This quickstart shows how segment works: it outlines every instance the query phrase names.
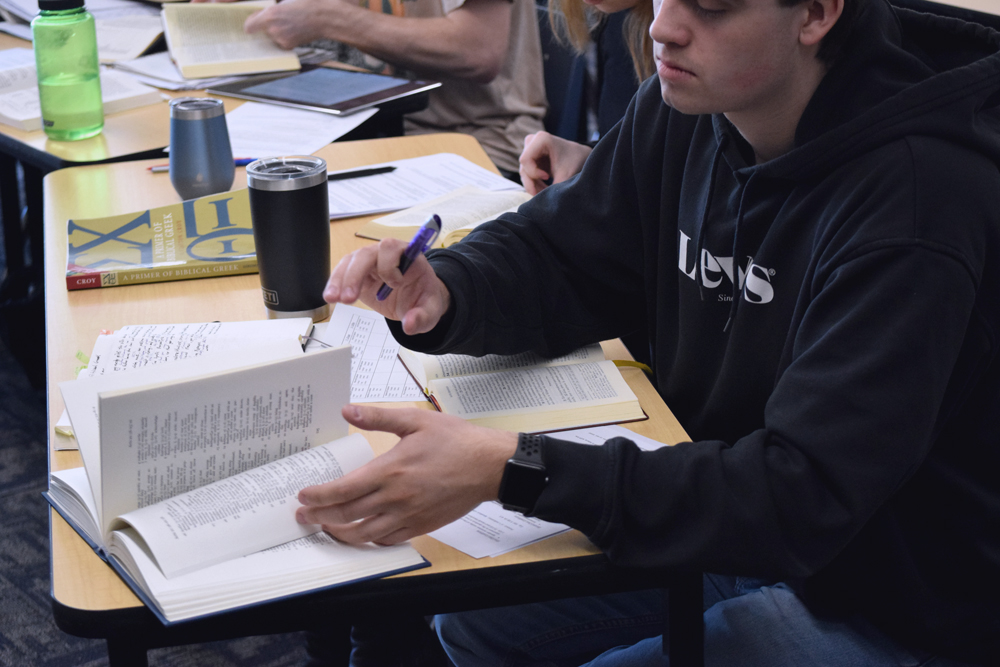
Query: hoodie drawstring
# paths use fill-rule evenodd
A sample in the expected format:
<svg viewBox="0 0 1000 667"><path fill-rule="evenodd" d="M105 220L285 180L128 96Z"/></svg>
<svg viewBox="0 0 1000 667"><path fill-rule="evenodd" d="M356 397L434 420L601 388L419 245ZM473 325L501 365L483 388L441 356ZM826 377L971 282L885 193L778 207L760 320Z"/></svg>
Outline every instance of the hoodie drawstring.
<svg viewBox="0 0 1000 667"><path fill-rule="evenodd" d="M743 222L744 212L744 206L751 183L756 175L756 170L749 177L742 190L738 214L734 234L732 255L733 267L733 293L727 321L722 332L727 332L736 314L743 285L739 277L740 271L739 262L740 258L739 249L739 233ZM750 262L748 262L747 271L750 271Z"/></svg>
<svg viewBox="0 0 1000 667"><path fill-rule="evenodd" d="M701 261L700 254L704 245L705 238L709 215L715 190L716 180L718 169L722 159L722 155L729 139L727 135L722 135L714 155L710 175L709 187L707 199L704 206L702 218L695 247L697 253L695 270L698 271ZM704 301L704 297L702 280L695 279L698 285L700 301Z"/></svg>

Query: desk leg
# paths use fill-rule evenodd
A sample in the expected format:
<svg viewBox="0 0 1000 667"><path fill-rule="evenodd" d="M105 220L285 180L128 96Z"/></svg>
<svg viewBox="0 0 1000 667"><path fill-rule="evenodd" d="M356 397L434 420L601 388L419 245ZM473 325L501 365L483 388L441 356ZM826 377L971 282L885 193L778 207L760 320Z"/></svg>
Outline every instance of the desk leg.
<svg viewBox="0 0 1000 667"><path fill-rule="evenodd" d="M44 250L43 245L43 230L44 220L43 203L44 199L43 190L43 180L45 173L37 168L23 164L22 167L24 175L25 194L27 210L27 231L31 249L31 261L33 273L41 280L43 273Z"/></svg>
<svg viewBox="0 0 1000 667"><path fill-rule="evenodd" d="M24 267L24 246L21 215L20 197L17 176L17 163L15 159L3 154L0 158L0 215L2 219L4 234L4 243L8 275L19 274Z"/></svg>
<svg viewBox="0 0 1000 667"><path fill-rule="evenodd" d="M663 640L664 650L669 654L669 667L702 667L704 663L703 587L703 575L698 573L677 576L664 591L667 620Z"/></svg>
<svg viewBox="0 0 1000 667"><path fill-rule="evenodd" d="M109 667L148 667L147 654L147 650L145 646L130 640L118 638L114 639L107 639L108 661Z"/></svg>

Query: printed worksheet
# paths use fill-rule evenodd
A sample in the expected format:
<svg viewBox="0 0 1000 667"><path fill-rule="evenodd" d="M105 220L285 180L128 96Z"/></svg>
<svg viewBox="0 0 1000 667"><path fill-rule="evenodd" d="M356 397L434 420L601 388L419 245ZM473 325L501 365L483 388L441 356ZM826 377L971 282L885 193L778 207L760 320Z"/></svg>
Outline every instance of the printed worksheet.
<svg viewBox="0 0 1000 667"><path fill-rule="evenodd" d="M430 533L430 536L474 558L480 558L497 556L569 530L565 525L546 522L535 518L527 517L517 512L506 510L496 501L482 504L462 518ZM642 449L650 451L667 445L637 434L623 427L614 425L587 428L553 433L554 438L585 444L598 445L613 437L627 437Z"/></svg>
<svg viewBox="0 0 1000 667"><path fill-rule="evenodd" d="M337 304L324 331L316 336L323 342L333 346L352 345L351 401L355 403L372 402L397 402L426 400L425 395L398 358L399 345L391 335L383 317L373 311L343 304Z"/></svg>

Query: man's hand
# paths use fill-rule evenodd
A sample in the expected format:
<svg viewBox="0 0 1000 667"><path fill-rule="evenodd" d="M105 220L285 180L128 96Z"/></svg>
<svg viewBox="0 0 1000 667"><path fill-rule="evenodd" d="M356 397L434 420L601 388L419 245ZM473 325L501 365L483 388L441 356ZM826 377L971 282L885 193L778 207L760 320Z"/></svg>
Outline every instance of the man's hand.
<svg viewBox="0 0 1000 667"><path fill-rule="evenodd" d="M394 544L437 529L463 516L482 502L496 499L506 460L513 455L517 445L517 434L474 426L459 418L419 409L387 409L346 405L342 412L348 422L364 430L388 431L400 436L401 440L393 449L338 480L303 489L298 496L302 505L295 516L300 523L321 524L326 532L346 543Z"/></svg>
<svg viewBox="0 0 1000 667"><path fill-rule="evenodd" d="M286 0L254 14L247 19L244 25L245 32L249 34L260 32L266 34L275 44L284 49L291 49L328 36L328 25L345 25L352 12L366 11L356 5L352 6L341 0Z"/></svg>
<svg viewBox="0 0 1000 667"><path fill-rule="evenodd" d="M407 243L393 239L386 239L375 245L366 247L343 257L332 272L323 295L326 302L351 304L360 298L364 303L387 318L400 321L404 332L409 335L425 333L434 328L450 306L450 293L423 255L419 255L404 275L399 271L398 264ZM375 295L384 282L394 290L385 301L378 301Z"/></svg>
<svg viewBox="0 0 1000 667"><path fill-rule="evenodd" d="M590 147L560 138L543 131L525 136L525 147L519 159L519 170L523 185L529 194L534 195L547 187L545 181L551 178L553 183L558 183L569 179L580 171L591 151Z"/></svg>

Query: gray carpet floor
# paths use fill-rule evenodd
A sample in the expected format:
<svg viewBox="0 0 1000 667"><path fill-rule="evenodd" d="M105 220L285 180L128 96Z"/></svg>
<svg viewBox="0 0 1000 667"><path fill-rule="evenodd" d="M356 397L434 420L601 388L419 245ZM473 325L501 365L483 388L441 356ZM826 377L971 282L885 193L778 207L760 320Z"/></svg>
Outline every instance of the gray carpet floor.
<svg viewBox="0 0 1000 667"><path fill-rule="evenodd" d="M104 641L75 638L62 632L54 625L50 603L48 540L48 506L40 494L46 488L46 467L45 398L43 390L33 390L20 367L0 343L0 665L60 667L80 666L95 667L108 664ZM252 665L266 667L288 667L305 664L306 659L304 638L299 634L249 638L191 646L157 649L148 652L150 665L167 667Z"/></svg>

